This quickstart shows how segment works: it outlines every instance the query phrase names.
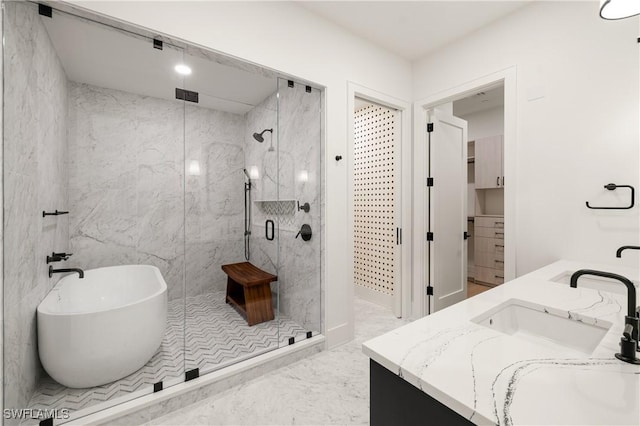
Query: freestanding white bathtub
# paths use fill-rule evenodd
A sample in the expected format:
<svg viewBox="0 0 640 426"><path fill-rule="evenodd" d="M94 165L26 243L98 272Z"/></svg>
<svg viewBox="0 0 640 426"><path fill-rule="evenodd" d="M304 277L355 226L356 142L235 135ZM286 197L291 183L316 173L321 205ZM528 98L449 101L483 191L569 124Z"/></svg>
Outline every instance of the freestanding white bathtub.
<svg viewBox="0 0 640 426"><path fill-rule="evenodd" d="M75 273L63 277L49 293L37 308L38 343L40 359L47 373L59 383L72 388L82 388L102 385L124 377L144 366L159 348L166 328L167 312L167 286L158 268L146 265L126 265L86 270L83 280Z"/></svg>

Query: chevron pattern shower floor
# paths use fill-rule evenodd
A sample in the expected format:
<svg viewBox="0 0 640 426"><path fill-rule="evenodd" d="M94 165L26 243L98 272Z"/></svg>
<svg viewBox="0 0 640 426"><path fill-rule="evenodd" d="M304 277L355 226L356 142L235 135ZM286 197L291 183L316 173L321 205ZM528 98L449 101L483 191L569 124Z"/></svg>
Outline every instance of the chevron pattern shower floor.
<svg viewBox="0 0 640 426"><path fill-rule="evenodd" d="M184 371L199 368L202 375L288 344L289 338L294 337L296 341L306 337L307 330L287 317L280 314L275 320L248 327L246 320L233 308L225 303L225 291L187 297L185 305L182 299L169 302L167 328L160 348L150 361L141 369L118 381L97 387L84 389L73 389L60 385L44 373L28 407L35 409L68 409L73 412L91 407L99 410L98 404L122 402L133 397L132 393L144 391L148 393L156 382L184 377Z"/></svg>

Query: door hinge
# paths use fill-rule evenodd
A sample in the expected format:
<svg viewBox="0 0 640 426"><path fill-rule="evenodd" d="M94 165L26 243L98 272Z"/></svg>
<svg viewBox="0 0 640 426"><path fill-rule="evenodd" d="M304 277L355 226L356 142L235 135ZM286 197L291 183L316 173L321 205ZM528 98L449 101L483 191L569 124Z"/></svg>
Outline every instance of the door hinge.
<svg viewBox="0 0 640 426"><path fill-rule="evenodd" d="M427 180L427 187L433 187L434 185L434 179L432 177L428 177Z"/></svg>
<svg viewBox="0 0 640 426"><path fill-rule="evenodd" d="M469 234L469 233L465 231L463 234L463 239L466 240L468 239L470 235Z"/></svg>
<svg viewBox="0 0 640 426"><path fill-rule="evenodd" d="M427 285L427 295L432 296L433 294L433 287L429 285L428 287Z"/></svg>
<svg viewBox="0 0 640 426"><path fill-rule="evenodd" d="M396 243L397 245L401 245L402 243L402 229L398 227L396 229Z"/></svg>
<svg viewBox="0 0 640 426"><path fill-rule="evenodd" d="M433 232L427 232L427 233L426 237L427 241L432 241L434 240L434 236Z"/></svg>
<svg viewBox="0 0 640 426"><path fill-rule="evenodd" d="M153 48L160 50L163 50L163 41L158 39L153 39Z"/></svg>
<svg viewBox="0 0 640 426"><path fill-rule="evenodd" d="M433 132L434 128L434 124L432 123L427 123L427 132Z"/></svg>

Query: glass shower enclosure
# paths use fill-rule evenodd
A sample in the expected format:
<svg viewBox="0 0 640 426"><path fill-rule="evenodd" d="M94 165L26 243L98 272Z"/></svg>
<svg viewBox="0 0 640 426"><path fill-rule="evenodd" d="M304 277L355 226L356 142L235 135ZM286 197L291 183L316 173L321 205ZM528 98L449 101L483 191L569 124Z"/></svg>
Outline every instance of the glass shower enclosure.
<svg viewBox="0 0 640 426"><path fill-rule="evenodd" d="M33 424L52 414L57 425L299 342L321 332L322 138L322 90L278 73L181 42L92 16L46 8L30 2L4 2L3 7L3 107L4 409L34 409L6 422ZM79 382L57 363L80 353L74 366L89 378L109 361L117 372L101 381ZM257 283L228 273L229 269L253 267L270 277L257 299L250 295ZM251 318L248 305L258 300L265 314L257 320ZM142 341L150 341L153 349L144 356Z"/></svg>

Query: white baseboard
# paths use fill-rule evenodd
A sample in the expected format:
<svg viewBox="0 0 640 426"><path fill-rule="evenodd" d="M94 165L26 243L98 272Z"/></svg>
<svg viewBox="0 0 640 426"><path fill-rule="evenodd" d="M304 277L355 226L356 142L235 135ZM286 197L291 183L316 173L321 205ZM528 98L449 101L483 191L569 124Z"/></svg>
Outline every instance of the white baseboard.
<svg viewBox="0 0 640 426"><path fill-rule="evenodd" d="M350 324L347 322L332 328L328 329L326 334L327 342L327 348L332 348L351 341L354 337L354 333L353 326L350 327Z"/></svg>
<svg viewBox="0 0 640 426"><path fill-rule="evenodd" d="M360 298L383 307L393 311L393 302L394 304L393 296L387 295L381 293L358 285L354 285L355 291L355 295Z"/></svg>

